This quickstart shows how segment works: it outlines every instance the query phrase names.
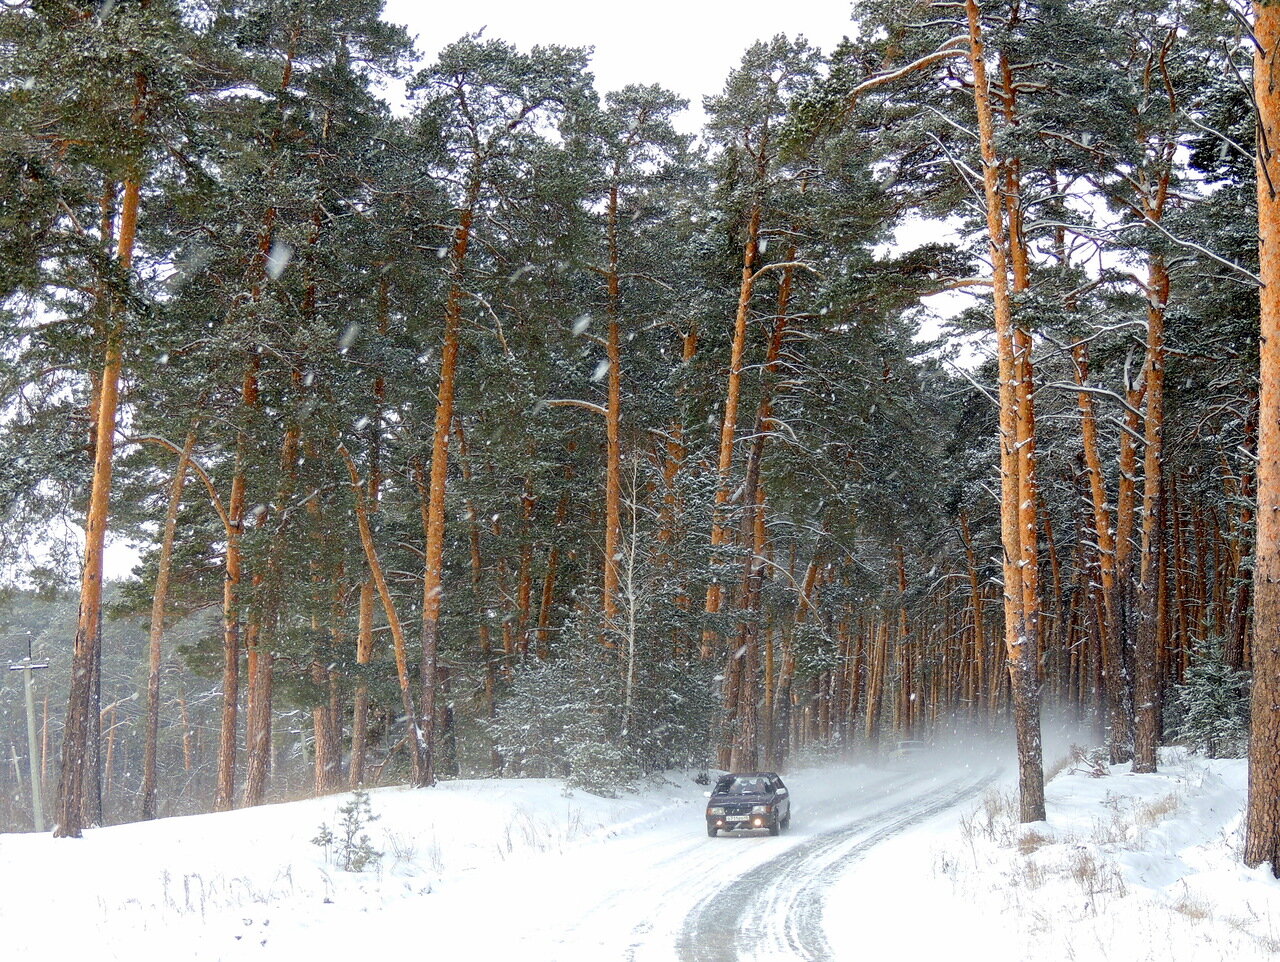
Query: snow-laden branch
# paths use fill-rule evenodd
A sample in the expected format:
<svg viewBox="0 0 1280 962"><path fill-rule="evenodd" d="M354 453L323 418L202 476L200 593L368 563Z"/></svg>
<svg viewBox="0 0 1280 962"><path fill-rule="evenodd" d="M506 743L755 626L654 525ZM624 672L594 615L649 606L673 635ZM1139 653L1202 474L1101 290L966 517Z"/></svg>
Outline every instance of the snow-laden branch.
<svg viewBox="0 0 1280 962"><path fill-rule="evenodd" d="M890 83L914 72L951 58L968 56L968 38L964 36L956 36L942 43L937 50L914 61L898 69L874 75L853 88L848 95L848 100L851 106L860 95ZM959 44L965 49L955 49Z"/></svg>
<svg viewBox="0 0 1280 962"><path fill-rule="evenodd" d="M584 400L574 399L549 399L543 402L548 406L555 407L578 407L604 417L608 417L608 412L606 408L598 404Z"/></svg>
<svg viewBox="0 0 1280 962"><path fill-rule="evenodd" d="M1126 230L1137 228L1152 227L1177 246L1196 252L1240 275L1259 287L1263 286L1261 278L1246 268L1215 253L1202 245L1176 236L1158 221L1145 219L1136 222L1115 227L1091 227L1087 225L1052 221L1037 221L1036 227L1059 227L1082 236L1097 235L1114 235Z"/></svg>
<svg viewBox="0 0 1280 962"><path fill-rule="evenodd" d="M1142 417L1142 412L1129 403L1126 399L1119 394L1108 389L1072 383L1052 382L1041 385L1040 389L1045 389L1067 391L1075 393L1084 393L1104 397L1114 401L1129 413ZM1130 433L1144 444L1146 443L1145 437L1133 433L1130 429Z"/></svg>

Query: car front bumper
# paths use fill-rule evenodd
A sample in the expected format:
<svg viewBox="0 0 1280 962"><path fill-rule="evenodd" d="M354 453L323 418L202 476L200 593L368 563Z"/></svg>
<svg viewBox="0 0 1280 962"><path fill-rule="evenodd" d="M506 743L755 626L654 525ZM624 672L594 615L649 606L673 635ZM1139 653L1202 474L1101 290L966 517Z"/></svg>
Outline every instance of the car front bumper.
<svg viewBox="0 0 1280 962"><path fill-rule="evenodd" d="M715 829L723 831L744 830L753 830L769 828L773 823L775 816L768 814L755 814L744 816L710 816L706 818L708 830Z"/></svg>

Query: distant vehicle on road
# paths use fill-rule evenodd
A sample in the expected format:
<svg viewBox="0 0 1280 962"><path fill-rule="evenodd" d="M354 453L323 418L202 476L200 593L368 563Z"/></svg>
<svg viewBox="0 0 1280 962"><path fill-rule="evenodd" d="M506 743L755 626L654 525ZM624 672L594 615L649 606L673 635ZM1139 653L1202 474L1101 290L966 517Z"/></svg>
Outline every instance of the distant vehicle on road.
<svg viewBox="0 0 1280 962"><path fill-rule="evenodd" d="M727 774L718 778L711 792L707 793L709 799L706 810L707 833L715 838L720 830L731 831L765 829L774 837L790 825L791 803L788 790L777 773L768 772Z"/></svg>
<svg viewBox="0 0 1280 962"><path fill-rule="evenodd" d="M909 761L925 753L927 746L925 742L917 740L902 740L897 742L889 757L896 761Z"/></svg>

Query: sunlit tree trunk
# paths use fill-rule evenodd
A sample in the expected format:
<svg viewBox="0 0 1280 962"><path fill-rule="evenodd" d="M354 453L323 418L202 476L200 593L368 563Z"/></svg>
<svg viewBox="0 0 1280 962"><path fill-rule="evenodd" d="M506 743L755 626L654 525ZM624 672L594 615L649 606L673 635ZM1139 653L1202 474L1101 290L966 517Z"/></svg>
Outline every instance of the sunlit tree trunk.
<svg viewBox="0 0 1280 962"><path fill-rule="evenodd" d="M1133 771L1141 773L1156 772L1159 735L1160 689L1158 655L1159 593L1160 552L1164 522L1162 508L1162 447L1164 404L1164 316L1169 294L1169 277L1162 257L1153 254L1149 265L1148 288L1148 319L1143 501L1138 597L1141 622L1136 641L1135 666L1135 714ZM1167 179L1161 189L1167 190Z"/></svg>
<svg viewBox="0 0 1280 962"><path fill-rule="evenodd" d="M94 418L94 459L89 506L85 524L85 549L82 575L80 609L73 651L69 702L64 729L61 776L55 837L81 837L89 748L92 697L100 646L103 566L119 395L124 331L113 305L107 312L104 361L97 388L97 405ZM141 178L135 175L126 180L121 210L117 257L122 274L127 276L131 270L140 200Z"/></svg>
<svg viewBox="0 0 1280 962"><path fill-rule="evenodd" d="M752 549L744 558L740 609L743 620L738 650L732 657L743 660L744 675L733 693L734 703L726 702L726 716L737 720L731 738L733 753L730 768L743 770L758 764L760 721L757 705L759 695L760 642L766 537L764 492L761 471L772 414L774 388L785 334L793 284L793 271L786 269L779 285L777 315L762 371L763 381L747 463L743 500L744 509L740 543ZM772 724L768 713L772 706L771 678L767 683L765 728ZM793 246L787 260L793 261L796 253Z"/></svg>
<svg viewBox="0 0 1280 962"><path fill-rule="evenodd" d="M993 301L997 339L1001 448L1001 526L1004 554L1006 655L1013 701L1019 763L1020 820L1024 822L1043 820L1045 812L1038 687L1034 657L1035 610L1028 611L1029 591L1023 581L1029 548L1024 542L1027 514L1034 532L1034 497L1028 507L1024 502L1032 481L1023 475L1026 465L1017 447L1032 427L1020 411L1030 365L1020 365L1009 281L1008 235L1001 192L1001 167L996 150L996 132L987 77L986 50L980 18L981 10L976 0L965 1L983 170L988 234L993 271Z"/></svg>
<svg viewBox="0 0 1280 962"><path fill-rule="evenodd" d="M719 482L716 493L711 542L713 553L728 541L729 531L726 517L741 392L741 382L750 306L757 274L755 266L759 248L759 234L762 216L762 203L758 199L748 212L739 295L735 318L723 414L721 424L717 467ZM719 613L723 600L723 587L716 575L707 589L705 611L709 614ZM704 660L712 656L715 633L708 628L703 635L701 655ZM762 143L757 160L757 174L761 190L766 172L767 153ZM761 139L767 144L767 132Z"/></svg>
<svg viewBox="0 0 1280 962"><path fill-rule="evenodd" d="M445 508L450 430L453 414L463 297L462 281L481 184L477 171L471 180L455 231L450 256L450 286L447 294L436 409L434 421L430 478L423 514L425 540L421 645L419 721L423 760L420 785L435 784L434 754L435 743L436 667L443 579Z"/></svg>
<svg viewBox="0 0 1280 962"><path fill-rule="evenodd" d="M1276 152L1280 145L1280 4L1255 2L1255 27L1254 100L1258 112L1257 185L1259 221L1261 352L1257 486L1258 501L1254 591L1255 598L1251 735L1249 753L1249 780L1245 822L1244 862L1252 867L1268 862L1271 872L1280 878L1280 195L1280 158Z"/></svg>

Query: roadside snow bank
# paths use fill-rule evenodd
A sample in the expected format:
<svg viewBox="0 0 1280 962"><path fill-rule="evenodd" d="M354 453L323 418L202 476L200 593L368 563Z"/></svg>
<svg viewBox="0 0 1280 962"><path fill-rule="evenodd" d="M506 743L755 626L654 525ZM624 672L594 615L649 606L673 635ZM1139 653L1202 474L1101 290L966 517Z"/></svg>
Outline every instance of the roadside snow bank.
<svg viewBox="0 0 1280 962"><path fill-rule="evenodd" d="M268 958L281 936L319 926L321 918L350 915L356 925L360 917L451 888L488 869L503 872L537 859L603 843L673 818L699 826L703 787L684 777L643 784L613 800L568 790L560 780L467 780L444 782L431 789L385 788L368 792L371 815L358 830L382 858L361 873L341 871L333 844L327 852L313 841L324 825L341 838L342 806L351 803L352 793L223 813L172 818L85 831L83 839L53 839L47 834L0 834L0 924L5 932L1 957L18 960L44 958L231 960L247 955ZM491 907L475 905L475 925L483 926Z"/></svg>
<svg viewBox="0 0 1280 962"><path fill-rule="evenodd" d="M943 819L881 847L833 886L827 902L827 925L836 957L946 958L967 947L992 962L1029 959L1201 962L1274 959L1280 951L1280 885L1266 869L1249 870L1240 863L1247 770L1245 760L1206 760L1178 750L1162 750L1158 774L1133 775L1126 765L1109 767L1080 757L1046 786L1048 822L1018 826L1015 789L992 791L959 821Z"/></svg>

